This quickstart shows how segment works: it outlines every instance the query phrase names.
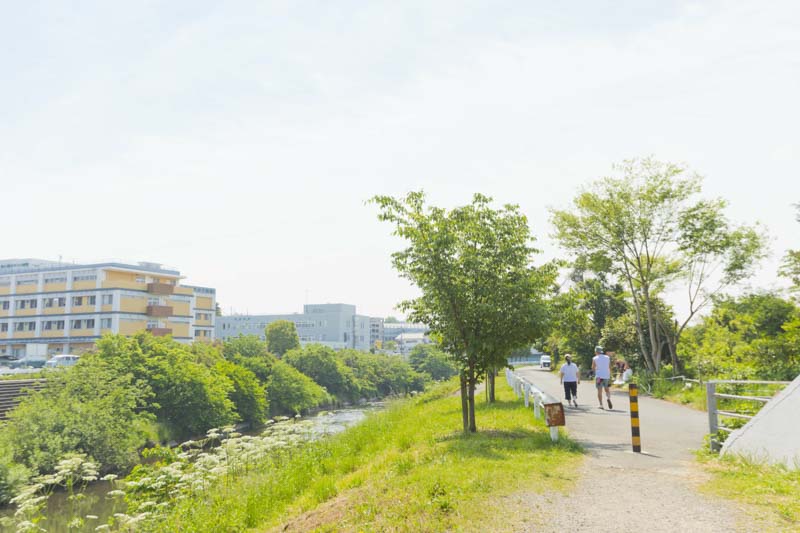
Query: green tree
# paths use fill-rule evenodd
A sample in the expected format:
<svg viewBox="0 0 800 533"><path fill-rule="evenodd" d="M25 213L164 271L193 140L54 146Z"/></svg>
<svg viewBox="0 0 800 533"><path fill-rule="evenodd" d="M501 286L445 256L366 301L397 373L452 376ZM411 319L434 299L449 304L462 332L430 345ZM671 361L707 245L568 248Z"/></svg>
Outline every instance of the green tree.
<svg viewBox="0 0 800 533"><path fill-rule="evenodd" d="M228 398L235 388L227 377L215 373L213 369L198 361L198 355L189 347L167 338L142 333L131 337L108 335L99 340L96 345L96 355L120 374L131 373L135 384L148 399L146 409L156 415L159 422L163 423L177 439L205 433L208 429L225 425L237 420L234 403ZM203 349L201 359L219 360Z"/></svg>
<svg viewBox="0 0 800 533"><path fill-rule="evenodd" d="M800 250L788 250L788 251L784 258L779 271L780 275L789 279L792 283L792 291L800 293ZM798 212L797 221L800 222L800 204L796 205Z"/></svg>
<svg viewBox="0 0 800 533"><path fill-rule="evenodd" d="M552 210L552 221L556 229L556 237L565 248L590 265L601 265L595 270L612 272L625 282L633 307L642 358L650 371L659 371L665 346L678 368L677 347L681 334L698 311L706 306L715 294L749 276L764 253L764 238L756 228L732 225L724 215L725 202L719 199L709 201L695 198L700 191L700 178L682 166L646 158L628 161L617 167L621 176L601 179L575 197L572 210ZM688 296L688 314L683 322L675 324L660 323L655 301L666 288L677 280L685 285ZM659 330L669 338L666 346L658 340Z"/></svg>
<svg viewBox="0 0 800 533"><path fill-rule="evenodd" d="M404 198L378 196L371 200L379 206L379 219L393 224L395 234L409 242L408 248L392 254L393 265L402 276L412 281L422 292L421 297L403 302L399 306L412 321L425 323L455 360L460 372L463 428L465 432L475 432L474 390L481 376L515 348L532 342L541 326L535 303L546 283L543 279L554 270L542 270L531 267L531 257L537 251L530 246L531 238L526 218L515 205L506 205L499 209L490 208L491 198L476 194L471 204L450 210L426 205L423 192L411 192Z"/></svg>
<svg viewBox="0 0 800 533"><path fill-rule="evenodd" d="M421 344L414 347L409 354L409 363L413 369L417 372L428 375L432 380L445 380L458 375L458 370L447 355L447 354L432 344Z"/></svg>
<svg viewBox="0 0 800 533"><path fill-rule="evenodd" d="M265 331L267 347L268 351L280 357L290 350L301 347L295 324L287 320L278 320L267 325Z"/></svg>
<svg viewBox="0 0 800 533"><path fill-rule="evenodd" d="M251 370L229 361L219 361L214 368L216 373L225 377L231 382L233 388L229 396L241 421L253 425L262 423L265 419L268 411L268 405L265 387Z"/></svg>

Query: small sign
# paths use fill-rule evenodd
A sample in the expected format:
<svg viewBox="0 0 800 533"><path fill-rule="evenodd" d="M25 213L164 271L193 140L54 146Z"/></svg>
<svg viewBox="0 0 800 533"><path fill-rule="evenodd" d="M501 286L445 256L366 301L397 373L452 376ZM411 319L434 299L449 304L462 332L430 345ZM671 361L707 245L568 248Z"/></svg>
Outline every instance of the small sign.
<svg viewBox="0 0 800 533"><path fill-rule="evenodd" d="M565 417L562 403L558 402L559 403L544 404L546 425L549 427L558 426L565 426Z"/></svg>

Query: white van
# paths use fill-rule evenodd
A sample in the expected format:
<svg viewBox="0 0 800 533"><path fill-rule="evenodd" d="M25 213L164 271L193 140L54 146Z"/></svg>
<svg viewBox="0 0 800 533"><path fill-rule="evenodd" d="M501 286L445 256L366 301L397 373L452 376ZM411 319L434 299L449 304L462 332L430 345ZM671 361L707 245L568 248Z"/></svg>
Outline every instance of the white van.
<svg viewBox="0 0 800 533"><path fill-rule="evenodd" d="M550 356L546 355L542 355L540 358L540 368L543 369L550 369L551 367L551 360Z"/></svg>
<svg viewBox="0 0 800 533"><path fill-rule="evenodd" d="M46 362L44 366L46 368L55 368L72 366L76 364L79 359L79 355L63 354L61 355L57 355L53 357Z"/></svg>

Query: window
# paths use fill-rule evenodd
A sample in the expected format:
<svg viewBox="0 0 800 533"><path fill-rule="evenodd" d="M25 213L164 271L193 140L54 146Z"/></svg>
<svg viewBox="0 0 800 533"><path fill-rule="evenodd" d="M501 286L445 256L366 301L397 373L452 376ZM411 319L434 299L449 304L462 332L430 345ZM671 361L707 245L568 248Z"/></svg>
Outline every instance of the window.
<svg viewBox="0 0 800 533"><path fill-rule="evenodd" d="M113 303L113 295L111 294L105 294L107 295L102 295L101 300L102 305L112 305Z"/></svg>
<svg viewBox="0 0 800 533"><path fill-rule="evenodd" d="M66 305L66 297L53 297L49 298L44 298L44 308L63 307Z"/></svg>
<svg viewBox="0 0 800 533"><path fill-rule="evenodd" d="M43 330L63 330L65 323L62 319L57 321L45 321L43 324Z"/></svg>
<svg viewBox="0 0 800 533"><path fill-rule="evenodd" d="M135 278L135 281L138 283L145 283L145 279L146 278L139 276Z"/></svg>
<svg viewBox="0 0 800 533"><path fill-rule="evenodd" d="M96 303L96 296L92 295L87 297L88 299L88 305L95 305Z"/></svg>
<svg viewBox="0 0 800 533"><path fill-rule="evenodd" d="M0 324L0 332L7 332L9 324L7 323L4 323Z"/></svg>
<svg viewBox="0 0 800 533"><path fill-rule="evenodd" d="M82 306L83 304L83 297L81 296L76 296L72 298L72 305L75 306Z"/></svg>
<svg viewBox="0 0 800 533"><path fill-rule="evenodd" d="M95 320L93 319L88 319L84 321L85 325L83 326L87 329L93 329L95 326Z"/></svg>
<svg viewBox="0 0 800 533"><path fill-rule="evenodd" d="M112 326L112 319L110 318L105 318L101 319L100 324L101 329L110 329Z"/></svg>
<svg viewBox="0 0 800 533"><path fill-rule="evenodd" d="M96 273L89 271L88 272L84 271L85 272L80 272L73 274L73 281L92 281L97 279Z"/></svg>
<svg viewBox="0 0 800 533"><path fill-rule="evenodd" d="M37 306L37 299L25 299L23 300L17 300L15 303L15 309L35 309Z"/></svg>
<svg viewBox="0 0 800 533"><path fill-rule="evenodd" d="M74 329L81 329L82 321L80 320L72 320L71 323L71 328Z"/></svg>
<svg viewBox="0 0 800 533"><path fill-rule="evenodd" d="M27 286L34 285L38 284L36 279L19 279L21 280L17 280L16 285L19 286Z"/></svg>
<svg viewBox="0 0 800 533"><path fill-rule="evenodd" d="M159 298L148 298L148 305L151 306L156 306L160 304L160 302Z"/></svg>
<svg viewBox="0 0 800 533"><path fill-rule="evenodd" d="M0 304L0 305L2 308L2 310L8 310L10 305L9 301L2 301Z"/></svg>
<svg viewBox="0 0 800 533"><path fill-rule="evenodd" d="M65 275L63 276L59 275L57 276L53 276L45 277L44 279L44 283L46 284L57 283L66 283L67 279Z"/></svg>

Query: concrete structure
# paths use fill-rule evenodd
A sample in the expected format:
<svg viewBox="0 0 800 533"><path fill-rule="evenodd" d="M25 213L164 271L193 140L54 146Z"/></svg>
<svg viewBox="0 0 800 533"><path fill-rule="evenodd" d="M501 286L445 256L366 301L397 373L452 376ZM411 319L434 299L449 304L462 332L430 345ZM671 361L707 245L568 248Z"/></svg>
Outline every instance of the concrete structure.
<svg viewBox="0 0 800 533"><path fill-rule="evenodd" d="M269 323L279 320L287 320L295 323L301 344L318 343L337 349L351 348L368 351L372 345L373 333L381 330L371 317L357 314L355 305L335 303L337 304L305 304L302 314L254 315L237 315L217 317L216 337L223 340L240 335L255 335L264 340L266 327Z"/></svg>
<svg viewBox="0 0 800 533"><path fill-rule="evenodd" d="M383 342L385 343L389 341L396 341L398 336L405 333L424 333L428 332L428 328L426 325L418 323L402 322L390 322L388 323L384 322L383 329Z"/></svg>
<svg viewBox="0 0 800 533"><path fill-rule="evenodd" d="M124 264L120 263L71 264L35 259L0 260L0 356L27 357L46 357L63 353L80 353L93 347L96 340L106 333L129 335L146 330L157 336L169 335L181 342L214 339L216 296L213 288L180 285L181 273L154 263Z"/></svg>
<svg viewBox="0 0 800 533"><path fill-rule="evenodd" d="M404 356L408 356L415 347L421 344L431 344L432 341L428 338L426 334L421 332L415 332L413 333L402 333L395 338L395 342L397 343L398 352Z"/></svg>
<svg viewBox="0 0 800 533"><path fill-rule="evenodd" d="M746 425L730 434L723 445L721 453L732 453L749 457L758 461L765 461L771 463L781 463L792 469L800 469L800 426L797 422L800 411L800 375L783 390L768 402Z"/></svg>

